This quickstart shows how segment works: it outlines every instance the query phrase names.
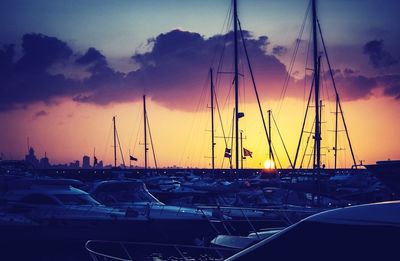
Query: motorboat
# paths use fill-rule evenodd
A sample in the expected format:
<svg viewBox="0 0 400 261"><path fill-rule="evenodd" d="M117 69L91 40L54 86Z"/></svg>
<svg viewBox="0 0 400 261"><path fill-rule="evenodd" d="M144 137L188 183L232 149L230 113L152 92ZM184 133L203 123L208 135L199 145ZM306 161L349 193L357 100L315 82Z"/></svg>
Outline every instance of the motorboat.
<svg viewBox="0 0 400 261"><path fill-rule="evenodd" d="M212 215L211 211L200 209L202 208L194 208L178 206L166 205L153 196L147 189L145 184L139 180L107 180L95 183L90 190L91 195L100 202L107 206L120 209L124 211L138 211L147 217L152 220L167 220L180 222L185 221L189 222L206 221L212 222Z"/></svg>
<svg viewBox="0 0 400 261"><path fill-rule="evenodd" d="M240 252L227 259L228 261L239 260L262 260L273 259L288 260L292 259L307 260L391 260L398 255L397 243L396 239L400 237L400 201L392 201L390 202L374 203L370 204L347 207L327 211L311 216Z"/></svg>
<svg viewBox="0 0 400 261"><path fill-rule="evenodd" d="M194 214L190 213L191 218L184 218L186 213L182 211L172 214L166 215L167 218L154 218L153 211L146 213L130 208L125 209L109 207L100 203L86 192L70 185L71 180L53 179L20 179L12 181L1 194L1 201L0 242L13 252L6 254L11 255L19 248L38 251L41 253L51 253L47 250L48 246L61 252L73 249L74 259L83 259L78 255L85 253L84 244L88 239L169 243L185 243L192 244L198 241L211 238L220 233L215 229L219 222L200 211L193 219ZM163 212L163 204L158 204L161 217L169 211ZM74 184L80 184L80 182L72 182ZM55 256L61 255L54 252Z"/></svg>
<svg viewBox="0 0 400 261"><path fill-rule="evenodd" d="M366 168L391 190L395 195L395 197L399 198L400 196L400 160L387 160L385 161L377 161L376 164L366 165Z"/></svg>

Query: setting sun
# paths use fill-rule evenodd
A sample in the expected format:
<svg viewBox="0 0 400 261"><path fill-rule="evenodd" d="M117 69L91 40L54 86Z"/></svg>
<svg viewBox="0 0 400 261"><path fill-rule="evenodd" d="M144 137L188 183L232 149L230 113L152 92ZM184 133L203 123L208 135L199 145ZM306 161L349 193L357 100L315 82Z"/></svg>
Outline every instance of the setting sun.
<svg viewBox="0 0 400 261"><path fill-rule="evenodd" d="M273 161L269 159L267 159L264 163L264 168L267 169L274 169L275 167L275 165Z"/></svg>

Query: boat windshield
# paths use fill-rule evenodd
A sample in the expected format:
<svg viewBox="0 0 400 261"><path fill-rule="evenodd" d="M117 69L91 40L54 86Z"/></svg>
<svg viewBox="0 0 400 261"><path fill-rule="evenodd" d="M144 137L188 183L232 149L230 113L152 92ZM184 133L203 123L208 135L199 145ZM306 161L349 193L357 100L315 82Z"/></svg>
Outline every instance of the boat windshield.
<svg viewBox="0 0 400 261"><path fill-rule="evenodd" d="M93 198L86 194L56 194L55 197L61 201L64 205L100 205L100 203L93 199Z"/></svg>
<svg viewBox="0 0 400 261"><path fill-rule="evenodd" d="M147 203L159 203L159 201L152 195L148 192L148 190L143 187L143 183L141 183L133 182L135 183L127 182L126 183L112 184L113 183L103 185L96 190L92 194L96 199L105 204L126 203L146 202Z"/></svg>
<svg viewBox="0 0 400 261"><path fill-rule="evenodd" d="M123 190L121 191L116 191L108 194L113 197L113 199L117 202L127 202L131 203L138 202L149 202L147 203L156 202L160 202L155 198L149 193L148 193L144 190L135 190L137 191L131 190Z"/></svg>

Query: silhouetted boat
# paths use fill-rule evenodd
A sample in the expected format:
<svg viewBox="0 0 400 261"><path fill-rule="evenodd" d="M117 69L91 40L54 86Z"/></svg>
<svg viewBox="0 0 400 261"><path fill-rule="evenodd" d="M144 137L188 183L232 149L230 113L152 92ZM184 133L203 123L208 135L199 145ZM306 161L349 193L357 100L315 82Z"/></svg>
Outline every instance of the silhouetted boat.
<svg viewBox="0 0 400 261"><path fill-rule="evenodd" d="M361 260L365 261L374 260L393 260L398 254L398 245L397 240L400 236L400 201L394 201L349 207L326 211L312 216L242 251L227 259L228 261L239 260L249 260L253 261L262 260L305 260L309 261L320 260Z"/></svg>
<svg viewBox="0 0 400 261"><path fill-rule="evenodd" d="M370 165L366 165L367 169L386 185L386 186L394 192L398 198L400 195L400 160L388 160L386 161L377 161L376 164Z"/></svg>
<svg viewBox="0 0 400 261"><path fill-rule="evenodd" d="M230 261L235 260L247 260L251 261L266 260L305 260L309 261L332 260L361 260L365 261L386 260L395 260L398 255L398 239L400 235L400 201L393 201L335 209L316 214L278 232L247 248L224 260ZM215 248L198 247L167 244L147 244L131 242L89 241L85 246L94 260L118 260L122 261L145 260L223 260L238 250L223 247ZM242 243L246 244L250 240L246 240L241 243L237 242L229 246L238 246Z"/></svg>

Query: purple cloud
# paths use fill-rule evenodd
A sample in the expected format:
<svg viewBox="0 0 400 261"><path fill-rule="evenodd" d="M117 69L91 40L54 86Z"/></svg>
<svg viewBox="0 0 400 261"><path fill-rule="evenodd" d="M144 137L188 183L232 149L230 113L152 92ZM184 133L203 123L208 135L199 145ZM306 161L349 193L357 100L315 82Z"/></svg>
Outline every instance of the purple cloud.
<svg viewBox="0 0 400 261"><path fill-rule="evenodd" d="M398 64L399 60L394 58L388 51L384 49L384 41L382 40L373 40L366 43L363 48L363 53L367 55L368 55L370 63L376 68L381 68L388 67L392 65Z"/></svg>
<svg viewBox="0 0 400 261"><path fill-rule="evenodd" d="M64 42L54 37L50 37L39 34L28 34L23 37L22 48L23 54L21 58L14 62L14 45L5 45L0 48L0 111L24 108L30 104L39 101L49 103L60 97L68 97L76 102L103 105L112 103L131 102L140 99L144 92L155 101L170 108L184 110L194 110L194 102L201 96L210 66L222 72L232 72L233 52L232 32L207 38L197 33L178 30L173 30L148 40L148 51L134 54L131 58L138 65L139 69L126 73L118 72L110 66L105 56L93 46L83 54L77 54ZM261 99L275 99L280 97L282 86L287 74L286 67L276 56L286 52L286 46L275 46L270 53L266 51L270 41L267 36L255 37L248 31L243 31ZM341 96L345 100L368 98L376 88L383 88L384 95L399 99L400 74L369 77L345 66L344 70L336 69L334 73ZM365 48L367 54L381 67L393 63L393 57L384 50L382 41L376 41ZM62 74L62 70L52 74L49 68L60 63L69 63L86 72L87 77L80 79L72 79ZM287 94L296 97L303 92L303 82L290 77L291 91ZM248 73L243 50L241 50L241 73ZM232 84L232 74L223 76L215 73L221 77L226 77L227 83L223 87L227 92ZM217 66L223 56L223 66ZM250 86L250 79L246 82ZM245 99L254 99L253 96Z"/></svg>
<svg viewBox="0 0 400 261"><path fill-rule="evenodd" d="M47 112L43 110L42 110L40 111L39 111L34 114L34 118L37 119L35 118L43 117L48 115L48 112Z"/></svg>

